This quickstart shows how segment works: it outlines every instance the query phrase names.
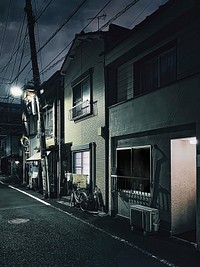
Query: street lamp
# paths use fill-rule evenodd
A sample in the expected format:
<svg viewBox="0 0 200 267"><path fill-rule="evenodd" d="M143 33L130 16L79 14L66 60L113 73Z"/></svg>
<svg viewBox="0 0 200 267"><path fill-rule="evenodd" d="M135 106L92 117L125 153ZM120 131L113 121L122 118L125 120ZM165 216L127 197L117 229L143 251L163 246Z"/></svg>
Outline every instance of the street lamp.
<svg viewBox="0 0 200 267"><path fill-rule="evenodd" d="M10 90L12 96L15 97L21 97L23 93L22 87L21 89L19 86L12 86Z"/></svg>

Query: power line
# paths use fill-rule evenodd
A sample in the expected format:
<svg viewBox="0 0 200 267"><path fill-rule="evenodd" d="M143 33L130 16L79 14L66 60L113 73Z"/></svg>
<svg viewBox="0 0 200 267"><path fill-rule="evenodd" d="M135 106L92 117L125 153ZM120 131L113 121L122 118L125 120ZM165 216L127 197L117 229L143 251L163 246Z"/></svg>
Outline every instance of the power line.
<svg viewBox="0 0 200 267"><path fill-rule="evenodd" d="M16 51L17 51L15 58L15 59L12 71L10 79L12 80L12 79L14 72L18 56L20 47L21 47L21 44L23 43L22 53L24 53L24 51L23 51L26 38L23 38L23 41L22 39L22 35L24 27L25 19L25 15L24 15L22 24L20 28L21 28L19 35L19 42L18 47ZM22 42L20 41L22 40Z"/></svg>
<svg viewBox="0 0 200 267"><path fill-rule="evenodd" d="M38 53L52 40L55 36L69 21L78 11L88 0L83 0L81 3L69 17L62 23L59 27L50 37L37 52ZM29 60L25 65L21 71L19 73L13 80L12 82L14 82L18 77L25 69L29 64L31 60ZM108 1L110 2L112 0Z"/></svg>
<svg viewBox="0 0 200 267"><path fill-rule="evenodd" d="M19 44L17 50L15 52L17 53L13 53L11 57L12 59L15 54L16 54L15 60L12 72L11 71L10 81L11 81L12 77L14 70L15 65L17 60L18 53L20 48L20 43L23 29L24 25L24 20L22 20L17 37L15 41L15 44L13 50L14 50L17 43L18 36L19 38ZM8 64L7 62L7 64L4 68L2 72L4 71L4 73L1 83L0 81L0 86L1 86L3 82L5 77L8 70L9 64L11 60L10 59ZM9 96L9 89L8 87L6 92L5 99L6 101L8 94ZM10 82L11 85L12 82ZM25 15L24 18L25 20Z"/></svg>
<svg viewBox="0 0 200 267"><path fill-rule="evenodd" d="M48 68L47 67L56 59L72 44L73 40L71 40L64 48L60 53L59 51L59 55L58 53L52 61L51 59L51 62L46 65L46 66L42 71L41 73L45 73L53 68L62 61L63 61L66 56L66 55L61 58L54 63L53 65ZM88 22L84 28L81 30L83 31L94 21L105 8L109 5L112 0L109 0L98 12L93 18L91 18L90 22Z"/></svg>
<svg viewBox="0 0 200 267"><path fill-rule="evenodd" d="M88 0L83 0L81 3L71 15L62 23L59 27L50 37L43 45L38 51L37 53L43 49L55 36L69 21L78 11Z"/></svg>
<svg viewBox="0 0 200 267"><path fill-rule="evenodd" d="M4 43L5 41L5 37L7 29L8 21L10 12L11 0L10 0L8 6L8 13L7 11L6 21L2 37L2 39L0 51L0 56L1 56L3 48Z"/></svg>
<svg viewBox="0 0 200 267"><path fill-rule="evenodd" d="M130 28L135 22L144 12L152 3L154 1L150 1L152 2L149 2L146 6L138 15L132 22L128 27L130 30Z"/></svg>
<svg viewBox="0 0 200 267"><path fill-rule="evenodd" d="M40 13L41 14L37 15L36 21L39 20L39 19L49 6L53 0L50 0L43 9ZM43 5L45 2L44 0Z"/></svg>
<svg viewBox="0 0 200 267"><path fill-rule="evenodd" d="M17 40L19 37L19 33L21 30L20 31L21 27L20 25L19 31L16 38L15 44L13 48L13 52L11 56L6 65L1 68L0 66L0 70L1 69L0 73L4 72L9 66L10 65L13 58L18 52L21 46L24 44L25 40L27 37L28 36L26 32L24 39L23 39L19 44L16 50L14 51L17 41ZM52 1L53 0L50 0L46 5L43 10L41 10L40 14L37 16L36 21L37 21L46 10L48 6L49 6ZM45 2L46 1L42 2L45 3ZM11 3L11 0L10 1ZM24 18L23 19L24 21ZM29 62L30 64L30 61ZM20 73L21 75L21 72Z"/></svg>
<svg viewBox="0 0 200 267"><path fill-rule="evenodd" d="M17 39L19 38L19 43L17 48L15 52L15 53L12 54L11 58L7 64L1 72L5 71L4 72L4 76L3 74L2 81L0 82L0 86L1 86L8 70L9 64L11 60L16 54L15 59L13 67L10 78L10 81L12 80L12 76L14 72L14 70L17 60L18 53L21 45L20 41L21 43L22 34L24 26L25 16L24 17L21 23L17 36L13 50L14 50L17 43ZM7 89L6 96L9 95L9 89ZM9 82L11 83L13 82L11 82Z"/></svg>
<svg viewBox="0 0 200 267"><path fill-rule="evenodd" d="M37 52L38 53L53 39L56 35L69 21L78 11L87 0L84 0L72 14L63 22L60 26L50 37ZM140 0L135 0L130 3L123 9L119 12L113 17L105 24L101 27L100 28L99 30L101 30L105 28L111 24L111 23L117 19L139 1ZM67 44L67 45L52 61L47 65L45 67L40 73L41 74L45 73L53 68L62 61L65 57L66 56L62 57L53 64L50 66L51 63L55 61L58 57L60 55L67 49L72 42L71 40L71 42ZM109 0L99 12L91 20L83 29L84 30L91 24L93 20L95 20L102 11L112 0ZM20 75L29 64L31 62L29 61L20 72L18 75ZM15 77L14 81L16 79Z"/></svg>
<svg viewBox="0 0 200 267"><path fill-rule="evenodd" d="M117 19L128 10L140 0L135 0L133 1L127 5L124 9L119 12L105 24L101 27L100 28L99 30L102 30L108 26L114 21Z"/></svg>

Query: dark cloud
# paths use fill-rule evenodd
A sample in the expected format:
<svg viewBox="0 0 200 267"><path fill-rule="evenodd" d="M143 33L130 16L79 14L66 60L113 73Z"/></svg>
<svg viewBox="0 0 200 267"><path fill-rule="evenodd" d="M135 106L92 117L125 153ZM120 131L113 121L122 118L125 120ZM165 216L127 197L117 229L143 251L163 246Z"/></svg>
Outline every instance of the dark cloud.
<svg viewBox="0 0 200 267"><path fill-rule="evenodd" d="M19 72L19 68L23 68L30 59L30 53L29 42L27 38L25 45L19 48L18 53L15 54L9 65L7 64L12 56L12 52L16 50L20 37L20 33L19 29L22 24L22 20L25 14L24 9L26 0L12 0L9 13L9 17L4 39L4 45L2 46L2 37L1 40L0 47L2 47L0 60L0 95L5 94L9 87L4 81L2 84L2 76L10 80L15 78ZM66 55L67 49L56 58L56 57L64 48L68 46L73 39L76 33L80 32L100 10L104 7L108 0L88 0L82 7L70 20L41 51L38 55L38 59L40 71L44 69L48 65L51 60L55 58L54 63ZM71 1L63 0L52 0L51 3L36 23L35 32L37 46L37 50L47 42L47 41L71 15L82 2L82 0L75 0ZM168 1L166 0L140 0L129 10L120 16L114 23L125 27L132 28L161 5ZM105 14L106 16L105 20L99 20L99 27L103 25L133 1L130 0L112 0L111 2L100 14ZM5 28L5 24L8 13L9 0L0 0L0 36L2 36ZM32 5L36 18L40 15L44 7L50 1L32 0ZM25 81L32 79L31 65L30 63L26 69L21 73L17 79L17 81L23 85ZM48 79L54 72L60 68L62 61L53 68L51 68L41 76L42 81ZM98 28L98 20L93 20L85 31L96 31ZM24 38L27 21L25 19L24 30L21 37Z"/></svg>

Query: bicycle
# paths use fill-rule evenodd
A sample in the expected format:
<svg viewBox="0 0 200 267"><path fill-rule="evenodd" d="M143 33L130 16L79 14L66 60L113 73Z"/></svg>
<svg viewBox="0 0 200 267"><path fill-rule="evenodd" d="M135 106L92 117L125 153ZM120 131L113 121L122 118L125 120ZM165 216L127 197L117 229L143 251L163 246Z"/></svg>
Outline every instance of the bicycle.
<svg viewBox="0 0 200 267"><path fill-rule="evenodd" d="M70 207L72 207L72 203L75 205L73 206L78 206L82 211L86 211L92 213L97 213L101 210L103 209L102 196L102 195L100 190L96 185L93 193L87 193L89 192L85 189L81 188L77 185L72 190L70 202Z"/></svg>
<svg viewBox="0 0 200 267"><path fill-rule="evenodd" d="M82 202L83 202L87 195L85 191L87 189L80 188L80 183L78 182L77 184L73 184L71 193L70 202L70 207L74 206L79 207L80 207Z"/></svg>

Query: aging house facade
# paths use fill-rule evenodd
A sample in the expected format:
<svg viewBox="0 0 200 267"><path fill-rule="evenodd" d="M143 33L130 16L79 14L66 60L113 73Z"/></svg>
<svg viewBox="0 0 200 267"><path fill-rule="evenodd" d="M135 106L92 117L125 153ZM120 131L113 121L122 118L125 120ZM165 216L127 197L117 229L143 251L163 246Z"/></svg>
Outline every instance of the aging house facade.
<svg viewBox="0 0 200 267"><path fill-rule="evenodd" d="M61 72L64 76L64 140L67 147L68 144L69 155L66 164L68 173L85 175L87 181L87 185L91 191L97 186L101 189L105 210L108 204L108 133L107 93L105 89L104 54L105 50L114 42L119 39L119 35L124 36L129 30L123 28L112 24L107 32L93 32L77 34L68 53L61 69Z"/></svg>
<svg viewBox="0 0 200 267"><path fill-rule="evenodd" d="M130 211L130 205L136 203L158 209L160 218L160 228L176 236L187 232L194 233L194 243L200 246L200 160L200 110L199 106L200 96L200 39L200 19L199 14L200 6L198 1L169 1L141 23L134 28L130 36L107 53L105 59L107 71L110 75L107 84L109 91L114 91L112 104L109 108L110 174L110 210L116 214L129 217Z"/></svg>

